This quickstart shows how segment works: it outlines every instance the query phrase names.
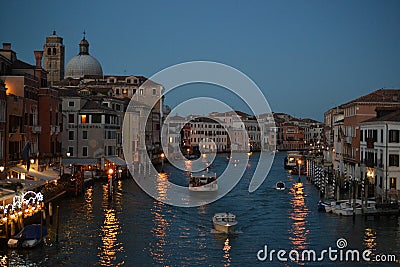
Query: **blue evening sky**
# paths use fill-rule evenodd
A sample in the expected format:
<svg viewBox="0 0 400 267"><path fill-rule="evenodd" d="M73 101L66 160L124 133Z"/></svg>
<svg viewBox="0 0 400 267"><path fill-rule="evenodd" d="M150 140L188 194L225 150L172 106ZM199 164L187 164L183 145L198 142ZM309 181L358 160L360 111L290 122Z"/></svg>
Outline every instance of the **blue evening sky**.
<svg viewBox="0 0 400 267"><path fill-rule="evenodd" d="M0 42L10 42L19 59L34 64L33 50L43 49L45 37L55 31L63 37L66 48L66 62L78 52L78 45L85 29L90 46L90 53L100 61L105 74L150 76L171 65L194 60L209 60L227 64L247 74L263 91L273 111L284 112L303 118L307 117L322 120L325 110L380 88L400 88L400 1L339 0L335 1L320 0L316 1L131 1L46 1L27 1L15 0L2 3L2 28L0 32ZM220 88L196 85L183 87L175 93L168 94L166 100L169 105L174 106L185 99L201 95L214 96L240 110L247 111L244 105Z"/></svg>

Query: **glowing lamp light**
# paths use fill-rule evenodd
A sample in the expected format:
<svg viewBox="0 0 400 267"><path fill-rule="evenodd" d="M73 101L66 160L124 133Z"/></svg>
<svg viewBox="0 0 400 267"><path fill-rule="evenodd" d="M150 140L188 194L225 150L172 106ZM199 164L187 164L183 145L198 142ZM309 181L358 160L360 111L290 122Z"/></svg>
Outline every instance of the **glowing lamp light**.
<svg viewBox="0 0 400 267"><path fill-rule="evenodd" d="M108 174L111 175L112 175L114 171L111 167L108 171Z"/></svg>
<svg viewBox="0 0 400 267"><path fill-rule="evenodd" d="M164 159L165 158L165 154L163 153L161 153L161 158Z"/></svg>
<svg viewBox="0 0 400 267"><path fill-rule="evenodd" d="M298 160L298 165L302 165L302 160Z"/></svg>
<svg viewBox="0 0 400 267"><path fill-rule="evenodd" d="M35 160L34 159L30 159L30 163L33 164L34 164Z"/></svg>
<svg viewBox="0 0 400 267"><path fill-rule="evenodd" d="M71 154L72 153L68 152L66 153L67 157L70 157Z"/></svg>
<svg viewBox="0 0 400 267"><path fill-rule="evenodd" d="M4 166L0 166L0 172L3 172L5 168Z"/></svg>

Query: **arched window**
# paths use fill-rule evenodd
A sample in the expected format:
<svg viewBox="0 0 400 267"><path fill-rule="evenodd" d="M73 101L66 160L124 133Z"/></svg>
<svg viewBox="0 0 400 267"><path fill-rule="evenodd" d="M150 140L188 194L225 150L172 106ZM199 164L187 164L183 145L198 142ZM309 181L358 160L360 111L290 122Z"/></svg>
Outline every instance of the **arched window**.
<svg viewBox="0 0 400 267"><path fill-rule="evenodd" d="M47 53L49 55L51 55L51 48L48 48Z"/></svg>
<svg viewBox="0 0 400 267"><path fill-rule="evenodd" d="M56 55L57 53L56 48L53 48L53 55Z"/></svg>

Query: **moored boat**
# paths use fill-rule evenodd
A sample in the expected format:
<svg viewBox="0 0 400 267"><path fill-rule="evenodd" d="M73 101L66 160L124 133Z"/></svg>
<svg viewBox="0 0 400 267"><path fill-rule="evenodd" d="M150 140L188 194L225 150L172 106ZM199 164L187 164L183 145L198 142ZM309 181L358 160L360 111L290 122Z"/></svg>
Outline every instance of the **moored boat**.
<svg viewBox="0 0 400 267"><path fill-rule="evenodd" d="M227 212L225 213L216 213L213 217L213 223L215 230L222 233L229 234L235 233L237 223L235 215L231 213Z"/></svg>
<svg viewBox="0 0 400 267"><path fill-rule="evenodd" d="M44 226L39 225L41 224L33 224L25 226L17 235L16 235L12 237L8 240L7 245L11 248L15 248L19 247L26 248L32 248L40 244L43 240L43 239L47 234L47 228Z"/></svg>
<svg viewBox="0 0 400 267"><path fill-rule="evenodd" d="M332 212L332 208L331 204L326 202L320 201L318 203L318 211L321 212L328 212L326 213Z"/></svg>

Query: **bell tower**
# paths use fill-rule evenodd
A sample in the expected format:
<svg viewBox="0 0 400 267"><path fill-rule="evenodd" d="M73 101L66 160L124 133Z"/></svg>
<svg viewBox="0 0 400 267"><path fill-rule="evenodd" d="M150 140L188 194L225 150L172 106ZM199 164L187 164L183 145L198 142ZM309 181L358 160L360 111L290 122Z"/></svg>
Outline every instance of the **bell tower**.
<svg viewBox="0 0 400 267"><path fill-rule="evenodd" d="M44 69L48 72L47 76L47 80L50 85L56 84L60 82L64 77L64 71L65 51L65 47L63 44L63 38L57 35L55 30L52 35L46 37L46 42L44 45Z"/></svg>

